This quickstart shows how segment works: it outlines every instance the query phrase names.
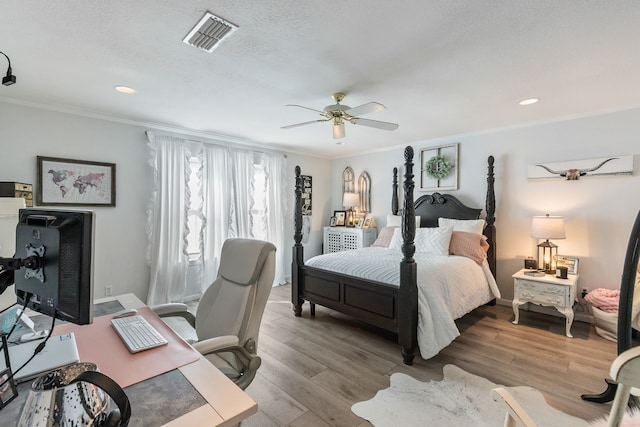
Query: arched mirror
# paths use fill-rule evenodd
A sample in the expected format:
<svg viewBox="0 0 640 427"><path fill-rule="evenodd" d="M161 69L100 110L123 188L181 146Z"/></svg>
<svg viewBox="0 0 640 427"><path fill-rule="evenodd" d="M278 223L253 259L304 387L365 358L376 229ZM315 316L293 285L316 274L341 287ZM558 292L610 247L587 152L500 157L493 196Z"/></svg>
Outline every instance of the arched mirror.
<svg viewBox="0 0 640 427"><path fill-rule="evenodd" d="M353 169L348 166L343 170L342 181L342 194L347 193L351 193L355 192L355 175Z"/></svg>
<svg viewBox="0 0 640 427"><path fill-rule="evenodd" d="M370 199L371 191L371 185L370 178L367 172L363 171L360 175L358 181L358 186L360 201L360 212L371 213Z"/></svg>
<svg viewBox="0 0 640 427"><path fill-rule="evenodd" d="M627 247L622 275L618 311L617 340L617 351L618 355L633 347L633 339L632 335L633 329L640 330L640 313L634 320L633 313L640 311L640 306L634 310L634 292L636 288L640 286L640 267L639 263L640 253L640 213L639 211L632 228ZM617 385L609 379L605 379L608 388L602 393L593 395L588 394L582 395L583 400L591 401L599 403L611 402L615 396ZM636 305L640 305L640 297L636 303Z"/></svg>

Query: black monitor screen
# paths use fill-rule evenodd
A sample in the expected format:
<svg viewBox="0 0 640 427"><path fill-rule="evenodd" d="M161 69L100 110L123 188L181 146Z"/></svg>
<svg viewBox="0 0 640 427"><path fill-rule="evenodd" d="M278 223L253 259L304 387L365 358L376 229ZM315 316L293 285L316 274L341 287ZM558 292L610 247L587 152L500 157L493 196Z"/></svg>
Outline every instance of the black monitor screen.
<svg viewBox="0 0 640 427"><path fill-rule="evenodd" d="M15 287L18 303L38 312L77 324L88 324L92 322L93 291L93 240L94 216L92 211L72 211L33 209L21 209L16 230L16 258L38 257L39 261L33 268L23 267L15 272Z"/></svg>

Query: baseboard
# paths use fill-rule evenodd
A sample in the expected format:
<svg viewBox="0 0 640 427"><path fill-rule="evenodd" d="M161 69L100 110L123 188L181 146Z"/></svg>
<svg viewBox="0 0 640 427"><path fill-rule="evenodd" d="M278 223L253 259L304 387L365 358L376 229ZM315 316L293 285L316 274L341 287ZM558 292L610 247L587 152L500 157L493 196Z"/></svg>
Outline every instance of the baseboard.
<svg viewBox="0 0 640 427"><path fill-rule="evenodd" d="M529 303L525 303L518 308L521 310L528 311L561 317L565 317L553 307L547 307ZM574 321L578 321L593 324L594 322L594 318L589 312L586 305L578 303L574 304ZM512 301L505 299L497 299L497 305L512 307Z"/></svg>

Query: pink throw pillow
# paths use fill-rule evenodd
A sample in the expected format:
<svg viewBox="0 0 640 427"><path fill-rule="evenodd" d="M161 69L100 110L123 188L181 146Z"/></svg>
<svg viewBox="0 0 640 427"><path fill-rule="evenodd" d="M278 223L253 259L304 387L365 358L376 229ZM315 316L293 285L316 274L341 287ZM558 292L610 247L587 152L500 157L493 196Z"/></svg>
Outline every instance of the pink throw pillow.
<svg viewBox="0 0 640 427"><path fill-rule="evenodd" d="M489 245L486 241L484 236L479 234L459 231L453 231L451 238L449 249L449 253L452 255L458 255L467 257L473 260L480 265L482 264L486 257L486 254L489 248Z"/></svg>

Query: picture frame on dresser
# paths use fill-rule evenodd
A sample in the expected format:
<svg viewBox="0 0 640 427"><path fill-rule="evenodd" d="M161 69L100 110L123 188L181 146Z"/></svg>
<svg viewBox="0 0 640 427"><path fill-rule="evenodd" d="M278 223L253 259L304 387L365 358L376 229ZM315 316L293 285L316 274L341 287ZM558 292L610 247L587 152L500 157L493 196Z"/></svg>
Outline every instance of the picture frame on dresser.
<svg viewBox="0 0 640 427"><path fill-rule="evenodd" d="M362 227L363 229L367 229L371 227L372 216L368 216L366 217L365 218Z"/></svg>
<svg viewBox="0 0 640 427"><path fill-rule="evenodd" d="M115 163L110 163L51 157L37 156L37 171L38 175L36 196L37 206L63 206L67 205L82 206L99 206L116 207L116 167Z"/></svg>
<svg viewBox="0 0 640 427"><path fill-rule="evenodd" d="M342 210L335 210L333 216L336 219L335 224L331 225L338 227L345 226L346 216L346 211Z"/></svg>
<svg viewBox="0 0 640 427"><path fill-rule="evenodd" d="M578 258L560 255L554 256L556 263L556 267L567 267L567 273L574 275L578 274L578 270L579 260Z"/></svg>

